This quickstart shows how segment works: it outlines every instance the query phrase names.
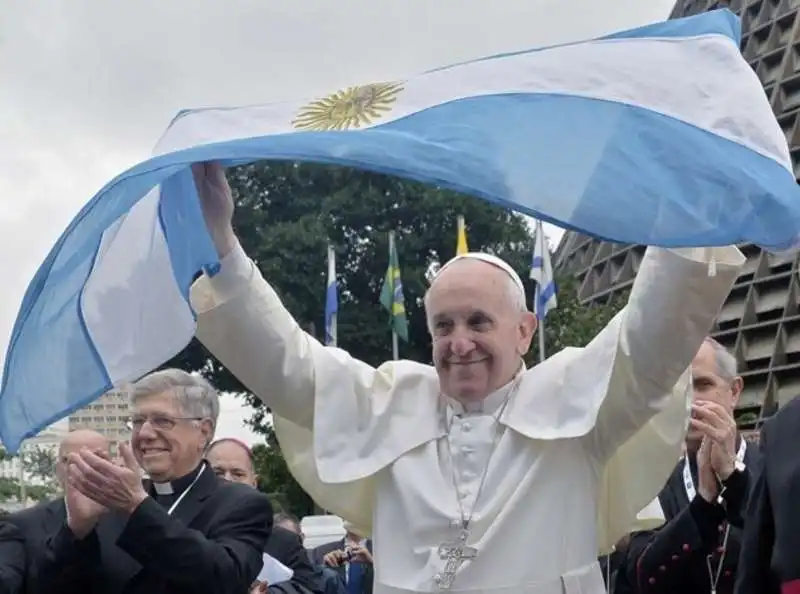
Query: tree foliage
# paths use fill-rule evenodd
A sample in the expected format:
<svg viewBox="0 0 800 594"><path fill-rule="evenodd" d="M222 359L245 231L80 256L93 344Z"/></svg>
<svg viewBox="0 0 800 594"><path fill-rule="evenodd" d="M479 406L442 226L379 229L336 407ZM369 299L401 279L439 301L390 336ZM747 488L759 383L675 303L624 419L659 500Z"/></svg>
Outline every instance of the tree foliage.
<svg viewBox="0 0 800 594"><path fill-rule="evenodd" d="M299 486L290 473L280 450L273 428L270 424L265 424L263 428L265 443L256 445L252 450L255 469L259 478L259 489L270 496L275 511L285 511L300 517L314 513L314 502L306 492Z"/></svg>
<svg viewBox="0 0 800 594"><path fill-rule="evenodd" d="M550 312L543 323L545 335L545 355L549 357L567 347L582 347L587 345L611 320L625 305L628 295L627 291L619 293L605 303L589 305L582 304L578 296L579 282L577 278L565 275L557 275L557 293L558 307ZM539 341L536 339L526 359L530 365L540 360Z"/></svg>
<svg viewBox="0 0 800 594"><path fill-rule="evenodd" d="M469 249L494 253L507 261L526 278L533 244L530 227L523 217L474 198L408 181L340 167L286 163L258 163L228 171L236 205L234 223L243 248L274 287L293 316L314 335L322 336L327 265L326 256L328 241L335 245L339 286L338 345L369 364L378 365L392 356L388 313L379 305L379 296L388 261L388 232L395 231L409 327L409 341L400 345L401 358L430 362L431 347L421 300L428 285L427 274L431 266L455 256L457 215L465 216ZM267 417L267 409L232 375L196 341L166 365L201 372L221 390L243 394L258 410L251 424L266 437L266 446L253 450L263 489L296 515L310 514L313 504L288 473ZM565 310L550 315L547 322L548 354L567 345L583 345L607 318L603 307L583 312L576 299L565 298L574 288L566 279L559 297Z"/></svg>
<svg viewBox="0 0 800 594"><path fill-rule="evenodd" d="M18 501L24 496L25 500L41 501L50 498L57 492L58 488L55 472L56 458L53 452L49 449L36 446L32 448L24 448L18 456L14 456L8 453L4 448L0 447L0 462L9 461L17 457L21 455L21 461L25 483L24 490L18 477L0 477L0 501Z"/></svg>

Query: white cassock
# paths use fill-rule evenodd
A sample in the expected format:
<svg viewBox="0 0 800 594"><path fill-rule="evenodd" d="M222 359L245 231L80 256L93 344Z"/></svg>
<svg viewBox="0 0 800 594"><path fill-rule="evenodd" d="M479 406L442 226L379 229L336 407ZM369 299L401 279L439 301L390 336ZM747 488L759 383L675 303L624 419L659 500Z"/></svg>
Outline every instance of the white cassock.
<svg viewBox="0 0 800 594"><path fill-rule="evenodd" d="M519 387L500 416L500 432L491 458L497 415L510 387L489 396L481 407L465 411L458 402L442 397L434 368L411 361L387 362L376 369L337 349L323 346L300 329L240 247L223 260L221 271L212 279L201 277L192 289L192 303L198 313L198 338L239 379L272 409L282 450L294 476L318 504L372 534L375 554L375 594L401 594L438 591L435 576L445 570L438 546L456 536L460 509L473 510L469 545L478 549L477 557L460 567L451 591L475 594L597 594L605 591L596 559L633 526L637 515L660 491L680 454L688 420L691 389L688 368L745 261L736 247L668 250L651 248L646 251L627 306L586 348L568 348L522 374ZM487 463L485 485L476 504L475 498ZM711 258L717 274L709 276Z"/></svg>

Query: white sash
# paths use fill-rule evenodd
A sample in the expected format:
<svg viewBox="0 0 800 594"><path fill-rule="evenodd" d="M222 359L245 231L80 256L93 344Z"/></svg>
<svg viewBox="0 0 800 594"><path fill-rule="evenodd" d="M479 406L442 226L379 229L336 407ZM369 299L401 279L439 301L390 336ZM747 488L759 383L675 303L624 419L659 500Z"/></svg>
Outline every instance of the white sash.
<svg viewBox="0 0 800 594"><path fill-rule="evenodd" d="M684 459L683 476L684 485L687 497L690 502L696 497L696 489L690 469L689 457L687 454ZM746 449L746 440L742 437L737 453L736 458L739 463L743 463Z"/></svg>

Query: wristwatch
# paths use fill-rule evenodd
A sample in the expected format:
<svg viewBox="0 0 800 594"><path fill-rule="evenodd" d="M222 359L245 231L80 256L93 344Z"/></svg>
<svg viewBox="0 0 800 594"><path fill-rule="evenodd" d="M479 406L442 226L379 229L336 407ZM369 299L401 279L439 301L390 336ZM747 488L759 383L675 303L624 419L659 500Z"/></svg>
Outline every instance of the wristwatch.
<svg viewBox="0 0 800 594"><path fill-rule="evenodd" d="M721 488L716 501L723 506L725 502L724 494L732 484L736 484L739 477L743 476L747 466L740 460L736 459L733 472L725 479L718 478Z"/></svg>

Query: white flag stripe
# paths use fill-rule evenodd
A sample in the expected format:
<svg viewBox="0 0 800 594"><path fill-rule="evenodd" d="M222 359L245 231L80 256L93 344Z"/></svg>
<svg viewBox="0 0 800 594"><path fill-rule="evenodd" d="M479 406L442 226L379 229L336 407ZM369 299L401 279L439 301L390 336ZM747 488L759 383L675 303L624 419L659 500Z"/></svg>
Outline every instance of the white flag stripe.
<svg viewBox="0 0 800 594"><path fill-rule="evenodd" d="M537 221L534 242L534 251L530 274L530 278L536 282L536 287L534 303L534 312L540 320L544 319L549 311L555 309L557 304L555 278L553 274L549 248L541 220Z"/></svg>

